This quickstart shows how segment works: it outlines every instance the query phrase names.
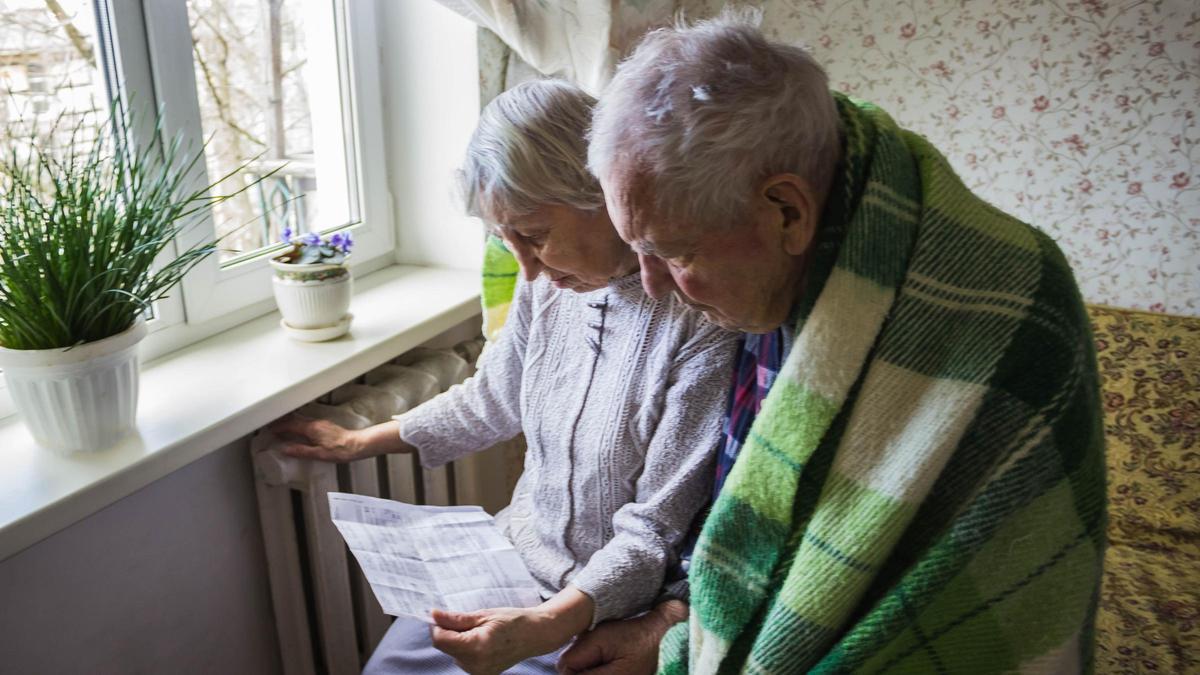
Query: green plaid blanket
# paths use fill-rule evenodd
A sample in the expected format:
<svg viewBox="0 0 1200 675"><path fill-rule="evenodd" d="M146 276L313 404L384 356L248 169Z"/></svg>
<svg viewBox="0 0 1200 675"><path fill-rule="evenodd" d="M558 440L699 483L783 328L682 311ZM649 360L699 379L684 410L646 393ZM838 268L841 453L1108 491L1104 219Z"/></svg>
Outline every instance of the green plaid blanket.
<svg viewBox="0 0 1200 675"><path fill-rule="evenodd" d="M1089 324L1068 264L1048 236L998 211L972 194L928 141L899 127L882 110L838 96L848 155L824 217L798 322L795 343L703 528L691 569L691 619L671 630L661 645L660 670L666 673L910 672L914 673L1068 672L1091 669L1092 634L1104 545L1105 498L1101 408Z"/></svg>

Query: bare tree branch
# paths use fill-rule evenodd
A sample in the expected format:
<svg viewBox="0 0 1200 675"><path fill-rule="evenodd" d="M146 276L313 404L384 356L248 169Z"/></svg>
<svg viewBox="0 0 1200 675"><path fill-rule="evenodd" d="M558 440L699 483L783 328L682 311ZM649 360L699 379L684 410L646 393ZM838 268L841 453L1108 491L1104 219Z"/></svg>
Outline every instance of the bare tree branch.
<svg viewBox="0 0 1200 675"><path fill-rule="evenodd" d="M72 22L72 17L68 15L57 0L44 0L47 9L55 16L74 47L79 54L92 68L96 67L94 51L88 39Z"/></svg>
<svg viewBox="0 0 1200 675"><path fill-rule="evenodd" d="M199 48L194 45L194 59L199 66L204 77L206 87L209 91L218 110L219 117L226 126L235 131L240 135L259 146L266 147L266 143L255 136L249 131L237 123L230 112L228 103L224 100L219 91L211 70Z"/></svg>

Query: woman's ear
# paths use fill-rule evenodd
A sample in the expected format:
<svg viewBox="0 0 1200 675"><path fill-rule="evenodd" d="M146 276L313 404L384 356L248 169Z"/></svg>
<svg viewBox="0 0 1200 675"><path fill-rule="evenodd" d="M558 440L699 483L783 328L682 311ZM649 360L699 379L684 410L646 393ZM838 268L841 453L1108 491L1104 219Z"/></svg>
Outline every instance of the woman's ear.
<svg viewBox="0 0 1200 675"><path fill-rule="evenodd" d="M769 178L764 182L761 193L772 205L779 215L780 231L784 248L789 255L798 256L806 253L815 235L819 216L817 200L808 182L794 174L779 174Z"/></svg>

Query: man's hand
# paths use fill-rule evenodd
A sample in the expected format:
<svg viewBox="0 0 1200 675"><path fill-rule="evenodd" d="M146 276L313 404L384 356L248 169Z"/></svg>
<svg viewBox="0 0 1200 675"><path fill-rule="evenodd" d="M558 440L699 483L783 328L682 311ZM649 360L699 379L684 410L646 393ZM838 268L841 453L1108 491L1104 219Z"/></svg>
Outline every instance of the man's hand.
<svg viewBox="0 0 1200 675"><path fill-rule="evenodd" d="M458 666L472 675L495 675L528 658L553 651L567 640L555 642L536 609L498 608L464 613L433 610L432 616L436 624L432 629L432 641L434 646L453 658Z"/></svg>
<svg viewBox="0 0 1200 675"><path fill-rule="evenodd" d="M560 657L557 670L564 675L652 675L657 668L659 644L669 627L687 618L687 605L677 600L668 600L644 615L630 619L607 622L584 634Z"/></svg>

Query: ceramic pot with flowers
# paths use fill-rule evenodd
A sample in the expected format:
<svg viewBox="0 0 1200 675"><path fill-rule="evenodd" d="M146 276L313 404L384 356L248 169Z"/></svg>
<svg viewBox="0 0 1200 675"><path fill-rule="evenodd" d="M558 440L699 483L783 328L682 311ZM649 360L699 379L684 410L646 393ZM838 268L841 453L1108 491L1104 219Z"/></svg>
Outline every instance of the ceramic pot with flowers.
<svg viewBox="0 0 1200 675"><path fill-rule="evenodd" d="M315 232L296 238L289 228L282 232L282 241L290 247L272 259L274 297L282 315L281 326L294 338L305 341L322 341L336 338L348 332L352 316L348 311L352 294L352 277L346 262L354 242L349 232L339 232L325 238Z"/></svg>

